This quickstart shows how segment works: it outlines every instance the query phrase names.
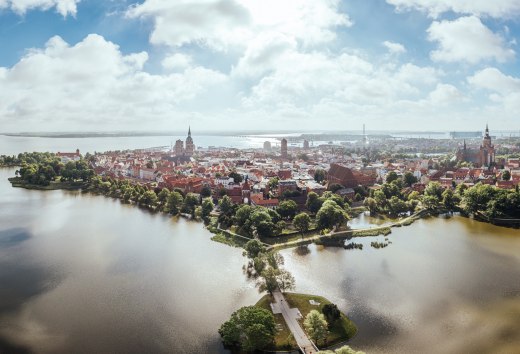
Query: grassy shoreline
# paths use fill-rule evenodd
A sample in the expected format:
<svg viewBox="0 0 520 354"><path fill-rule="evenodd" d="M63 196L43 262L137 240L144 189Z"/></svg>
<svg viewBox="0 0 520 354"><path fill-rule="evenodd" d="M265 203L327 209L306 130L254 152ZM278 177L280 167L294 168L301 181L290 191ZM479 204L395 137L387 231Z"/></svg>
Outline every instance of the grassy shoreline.
<svg viewBox="0 0 520 354"><path fill-rule="evenodd" d="M84 182L64 182L56 181L50 182L48 186L32 184L27 182L22 181L19 177L13 177L8 179L12 186L16 188L22 188L30 190L78 190L82 189L88 185Z"/></svg>

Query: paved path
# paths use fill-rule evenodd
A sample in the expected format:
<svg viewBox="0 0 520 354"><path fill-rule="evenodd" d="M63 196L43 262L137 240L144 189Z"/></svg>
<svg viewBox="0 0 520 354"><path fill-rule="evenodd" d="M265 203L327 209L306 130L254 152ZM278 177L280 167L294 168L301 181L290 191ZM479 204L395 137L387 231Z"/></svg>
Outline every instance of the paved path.
<svg viewBox="0 0 520 354"><path fill-rule="evenodd" d="M287 302L282 293L278 290L272 293L275 300L274 308L275 307L278 309L282 315L289 329L292 333L298 345L304 354L316 353L319 351L313 343L308 337L299 324L298 319L302 317L298 309L294 308L290 308Z"/></svg>

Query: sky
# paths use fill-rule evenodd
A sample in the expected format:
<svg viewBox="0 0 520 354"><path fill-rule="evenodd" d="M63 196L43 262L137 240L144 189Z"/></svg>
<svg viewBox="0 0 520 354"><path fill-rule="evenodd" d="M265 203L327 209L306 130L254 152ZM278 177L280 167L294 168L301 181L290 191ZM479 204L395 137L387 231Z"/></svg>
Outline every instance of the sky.
<svg viewBox="0 0 520 354"><path fill-rule="evenodd" d="M360 130L365 123L368 130L399 130L422 131L482 130L488 122L491 130L520 130L520 73L519 52L520 30L520 0L197 0L0 0L0 132L182 130L190 124L193 130L292 130L297 131Z"/></svg>

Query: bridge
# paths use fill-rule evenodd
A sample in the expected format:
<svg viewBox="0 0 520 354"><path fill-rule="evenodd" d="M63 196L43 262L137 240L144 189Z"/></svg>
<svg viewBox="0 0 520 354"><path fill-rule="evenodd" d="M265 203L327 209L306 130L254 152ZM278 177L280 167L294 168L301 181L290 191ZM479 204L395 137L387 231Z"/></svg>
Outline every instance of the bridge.
<svg viewBox="0 0 520 354"><path fill-rule="evenodd" d="M273 292L273 296L275 301L272 306L274 314L281 313L287 325L298 345L298 346L302 353L307 354L317 353L319 350L316 346L310 339L301 327L298 321L301 315L297 308L290 308L283 294L278 289Z"/></svg>

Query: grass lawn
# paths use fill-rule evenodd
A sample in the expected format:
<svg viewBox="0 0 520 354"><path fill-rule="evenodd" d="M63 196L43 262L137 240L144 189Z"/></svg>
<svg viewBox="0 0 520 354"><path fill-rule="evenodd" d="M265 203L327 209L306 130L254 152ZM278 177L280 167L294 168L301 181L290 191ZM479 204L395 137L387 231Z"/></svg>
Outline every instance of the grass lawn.
<svg viewBox="0 0 520 354"><path fill-rule="evenodd" d="M217 242L225 244L231 246L239 248L243 248L245 246L244 245L249 241L242 238L227 234L223 232L217 232L212 238L211 236L211 240Z"/></svg>
<svg viewBox="0 0 520 354"><path fill-rule="evenodd" d="M303 294L289 293L285 293L286 299L291 308L296 307L300 310L303 318L312 310L317 310L321 312L324 305L332 302L323 297ZM354 323L350 320L342 312L341 317L330 329L329 335L325 343L319 343L320 347L325 346L329 346L346 341L353 337L357 333L357 328ZM277 326L280 330L275 338L276 349L280 350L285 349L296 348L296 344L289 331L281 314L275 316ZM270 304L273 298L269 295L266 295L260 299L256 305L271 311ZM317 306L310 304L309 300L313 300L321 304ZM300 322L303 329L303 319Z"/></svg>
<svg viewBox="0 0 520 354"><path fill-rule="evenodd" d="M290 307L297 307L300 311L303 317L303 318L300 322L303 329L303 320L311 310L317 310L321 312L324 305L332 303L324 297L302 294L286 293L285 296ZM353 337L357 332L357 328L353 322L348 317L342 313L340 320L336 321L330 329L325 346L329 346L346 341ZM310 305L310 299L320 303L320 306ZM320 347L324 346L324 342L317 345Z"/></svg>

